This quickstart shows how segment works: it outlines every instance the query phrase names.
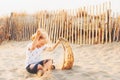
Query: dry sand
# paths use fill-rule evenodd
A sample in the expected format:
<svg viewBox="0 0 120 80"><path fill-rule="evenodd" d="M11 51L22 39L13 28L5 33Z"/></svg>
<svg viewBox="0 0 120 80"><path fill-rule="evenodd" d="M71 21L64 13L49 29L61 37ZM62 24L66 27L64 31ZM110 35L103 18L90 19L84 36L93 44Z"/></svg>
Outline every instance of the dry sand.
<svg viewBox="0 0 120 80"><path fill-rule="evenodd" d="M8 42L3 42L0 46L0 80L120 80L120 42L111 43L107 44L87 45L71 45L73 50L74 54L75 61L72 69L70 70L63 70L65 71L59 70L49 71L45 73L42 77L38 77L38 76L27 73L24 66L25 58L25 52L27 44L31 41L26 41L18 42L14 41L10 41ZM54 52L54 58L56 62L60 60L59 56L61 55L61 47L58 47ZM60 54L57 54L58 53Z"/></svg>

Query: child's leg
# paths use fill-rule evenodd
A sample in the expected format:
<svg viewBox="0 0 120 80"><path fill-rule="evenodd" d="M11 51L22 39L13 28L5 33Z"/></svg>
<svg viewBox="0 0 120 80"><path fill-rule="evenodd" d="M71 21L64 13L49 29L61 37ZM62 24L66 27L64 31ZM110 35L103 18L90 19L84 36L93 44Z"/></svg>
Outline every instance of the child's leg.
<svg viewBox="0 0 120 80"><path fill-rule="evenodd" d="M29 73L31 73L36 74L37 72L37 64L31 64L27 66L26 69Z"/></svg>
<svg viewBox="0 0 120 80"><path fill-rule="evenodd" d="M44 65L44 68L48 70L56 69L54 68L56 67L51 64L53 64L53 60L49 59L48 60Z"/></svg>
<svg viewBox="0 0 120 80"><path fill-rule="evenodd" d="M50 70L55 69L55 66L53 64L53 60L51 59L48 59L38 62L38 68L37 66L38 70L43 70L44 72Z"/></svg>

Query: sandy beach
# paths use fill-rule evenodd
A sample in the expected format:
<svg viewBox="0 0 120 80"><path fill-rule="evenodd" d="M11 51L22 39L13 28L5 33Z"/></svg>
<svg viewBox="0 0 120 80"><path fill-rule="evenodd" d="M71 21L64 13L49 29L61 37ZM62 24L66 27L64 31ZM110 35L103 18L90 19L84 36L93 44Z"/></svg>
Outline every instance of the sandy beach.
<svg viewBox="0 0 120 80"><path fill-rule="evenodd" d="M60 70L58 69L51 71L46 72L42 77L38 77L37 75L33 75L26 72L25 67L25 52L27 44L31 42L29 41L21 41L19 42L15 41L11 41L7 42L3 42L0 46L0 80L120 80L120 42L116 42L107 44L87 45L75 45L71 44L71 46L73 50L75 60L74 63L73 68L70 70ZM61 59L57 57L59 56L60 58L63 52L63 51L61 52L62 47L60 46L58 46L54 52L49 54L56 62L60 63ZM53 55L53 56L51 55L52 53Z"/></svg>

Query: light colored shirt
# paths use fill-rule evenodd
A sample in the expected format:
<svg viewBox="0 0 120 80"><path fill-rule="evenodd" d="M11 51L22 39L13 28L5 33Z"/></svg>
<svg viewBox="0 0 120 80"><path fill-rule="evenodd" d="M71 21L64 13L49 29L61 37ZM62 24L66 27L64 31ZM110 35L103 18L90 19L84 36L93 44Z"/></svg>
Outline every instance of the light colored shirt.
<svg viewBox="0 0 120 80"><path fill-rule="evenodd" d="M42 53L47 46L45 45L39 48L37 48L32 51L29 50L29 49L32 45L32 43L30 43L29 45L28 43L26 54L26 60L25 65L26 63L25 67L26 67L30 64L35 64L42 60Z"/></svg>

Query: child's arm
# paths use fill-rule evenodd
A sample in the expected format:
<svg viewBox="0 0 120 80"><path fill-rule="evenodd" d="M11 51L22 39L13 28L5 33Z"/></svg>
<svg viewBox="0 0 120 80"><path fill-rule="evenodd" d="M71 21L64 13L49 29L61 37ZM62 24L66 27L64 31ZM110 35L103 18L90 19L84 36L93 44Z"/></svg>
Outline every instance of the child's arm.
<svg viewBox="0 0 120 80"><path fill-rule="evenodd" d="M59 40L55 43L56 44L51 47L48 47L44 50L47 51L53 51L57 46L60 42L60 40Z"/></svg>

